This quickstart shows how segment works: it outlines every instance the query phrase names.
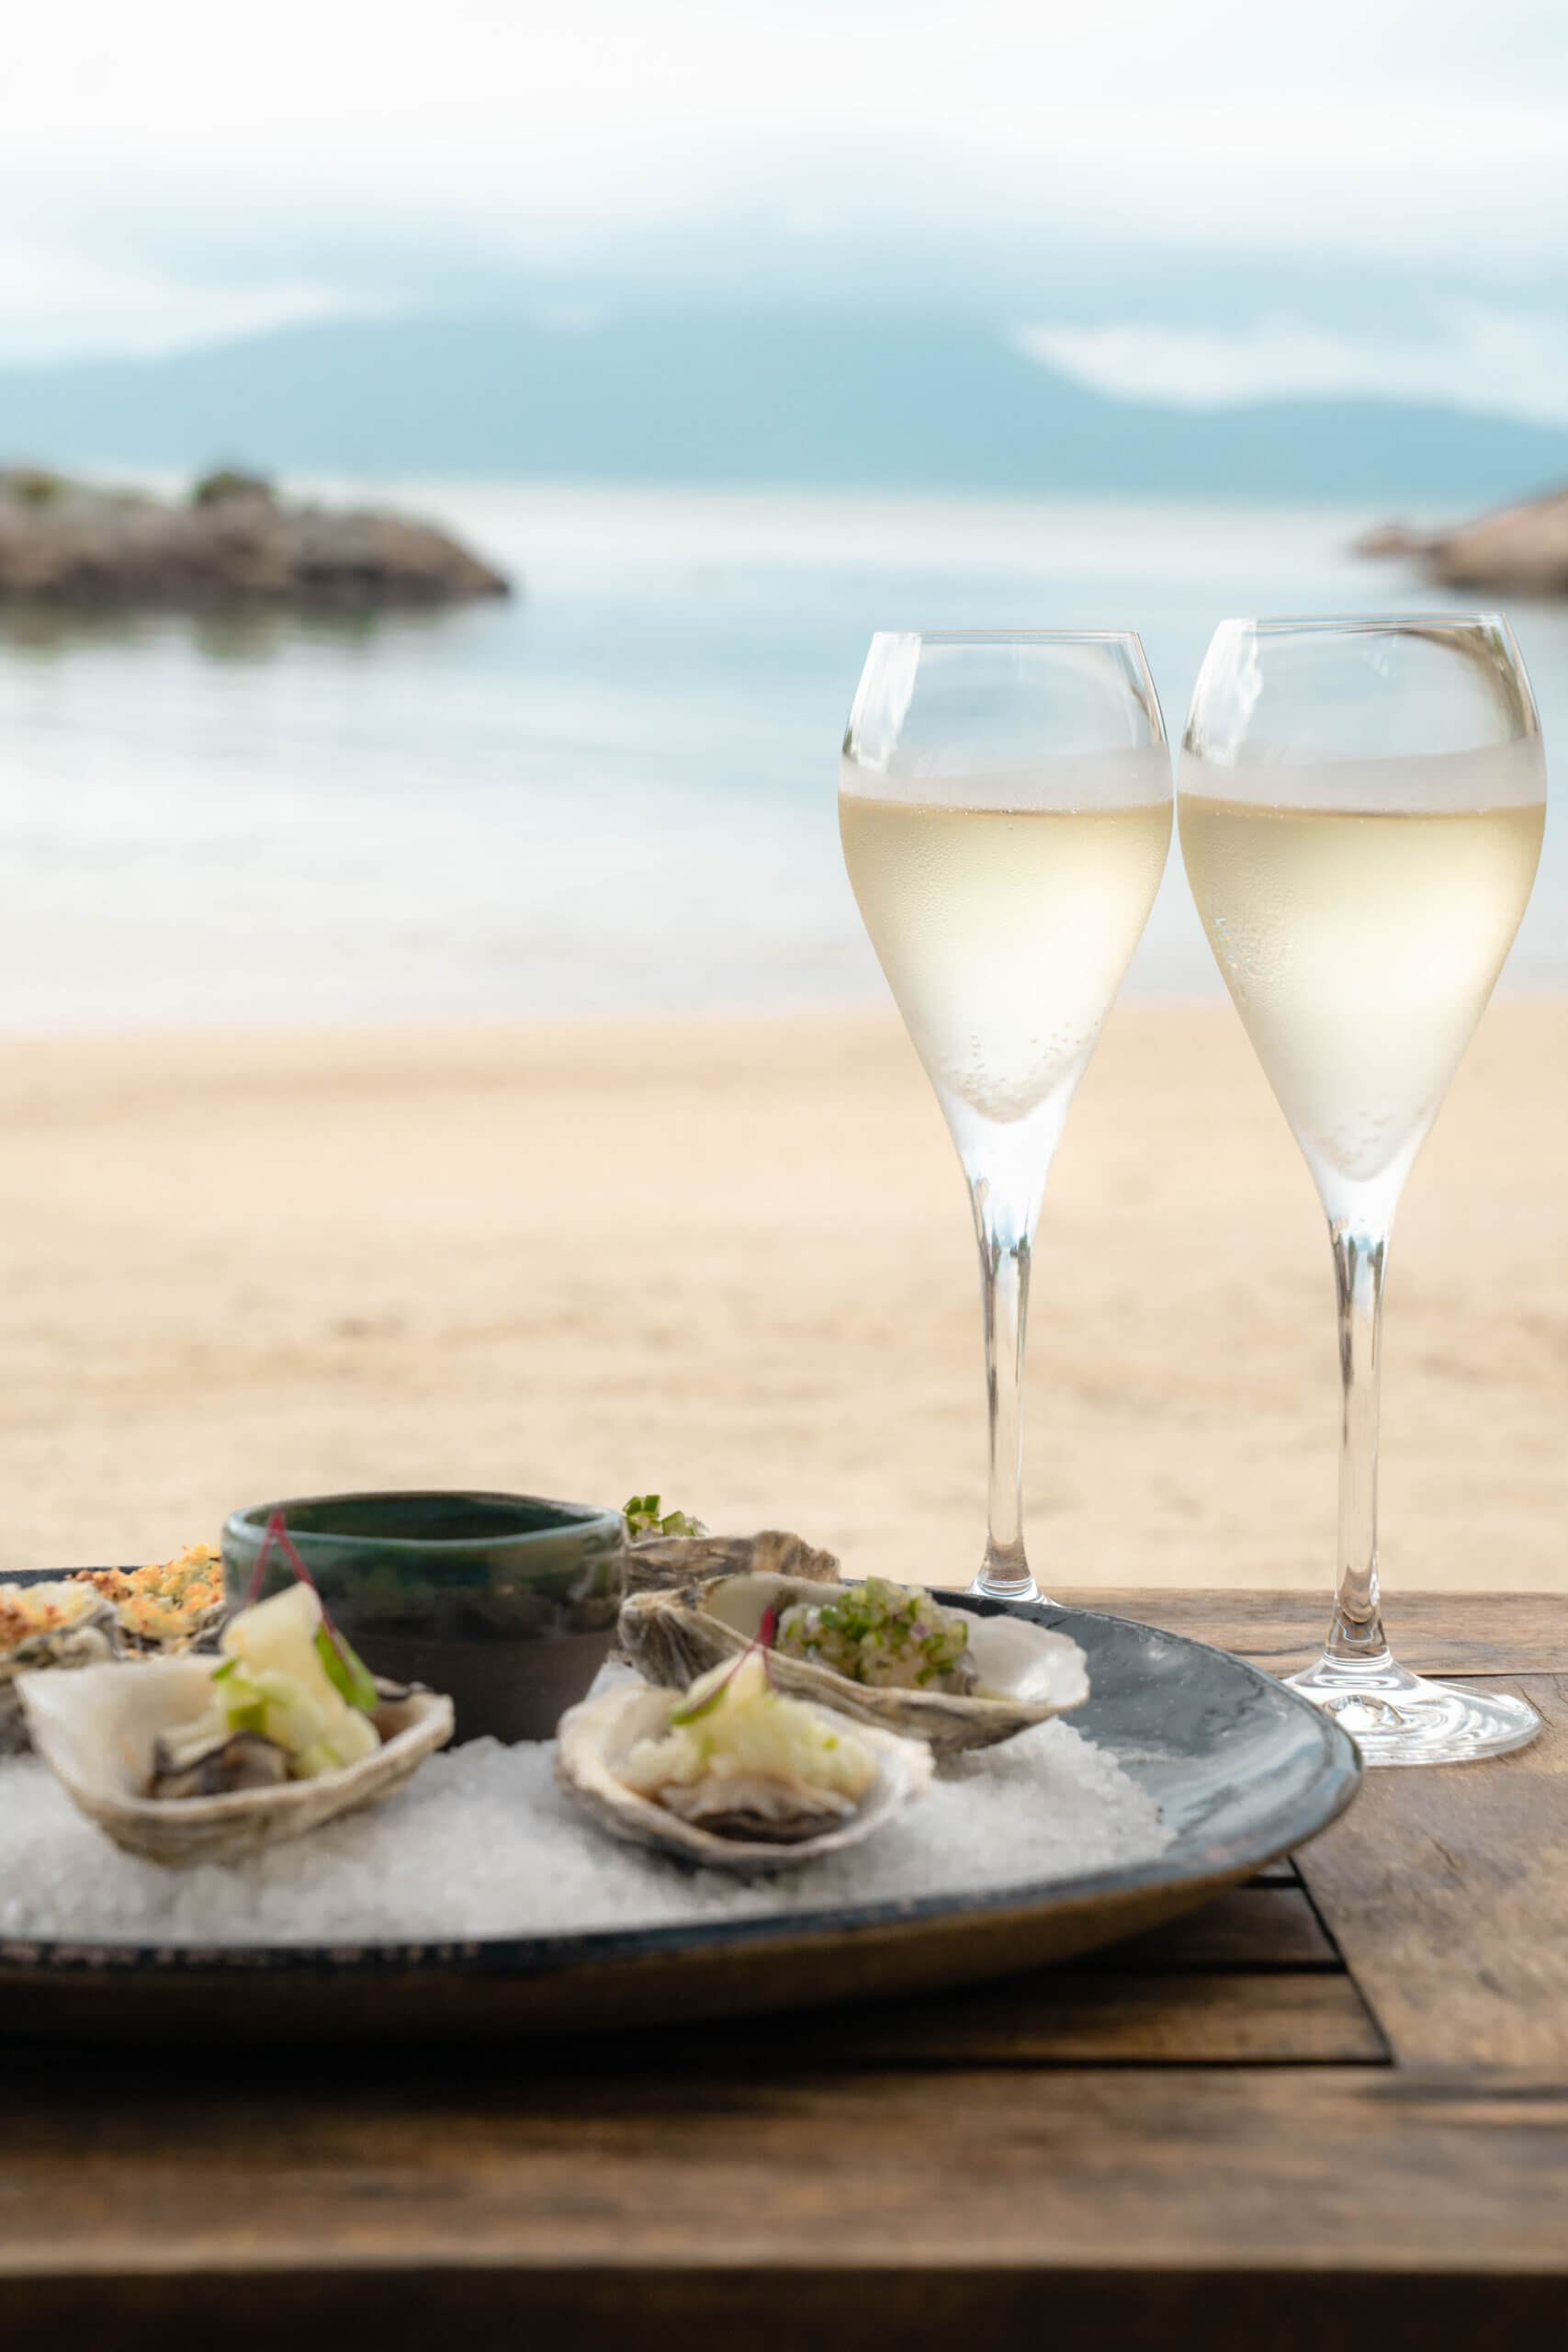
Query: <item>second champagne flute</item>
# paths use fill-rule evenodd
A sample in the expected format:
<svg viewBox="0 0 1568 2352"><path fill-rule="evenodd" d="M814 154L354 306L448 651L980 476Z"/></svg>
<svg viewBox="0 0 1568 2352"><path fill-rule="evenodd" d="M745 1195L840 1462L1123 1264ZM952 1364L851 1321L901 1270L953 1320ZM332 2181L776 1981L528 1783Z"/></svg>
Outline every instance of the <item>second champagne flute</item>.
<svg viewBox="0 0 1568 2352"><path fill-rule="evenodd" d="M1375 1766L1461 1761L1502 1753L1534 1737L1540 1720L1526 1701L1483 1684L1427 1681L1396 1663L1383 1634L1377 1548L1377 1470L1382 1297L1389 1237L1401 1190L1493 989L1532 888L1545 819L1545 766L1536 706L1512 634L1499 616L1436 615L1225 622L1215 633L1195 690L1180 761L1180 831L1188 875L1214 956L1274 1092L1305 1157L1328 1220L1337 1277L1342 1392L1337 1597L1326 1652L1292 1684L1334 1715Z"/></svg>
<svg viewBox="0 0 1568 2352"><path fill-rule="evenodd" d="M916 1049L934 1087L968 1182L981 1260L989 1438L989 1532L973 1591L1015 1601L1041 1598L1026 1559L1021 1523L1021 1396L1031 1250L1047 1173L1077 1085L1144 929L1166 864L1171 824L1172 777L1159 706L1137 636L1121 632L882 633L874 637L849 720L840 769L840 816L845 862L866 928Z"/></svg>

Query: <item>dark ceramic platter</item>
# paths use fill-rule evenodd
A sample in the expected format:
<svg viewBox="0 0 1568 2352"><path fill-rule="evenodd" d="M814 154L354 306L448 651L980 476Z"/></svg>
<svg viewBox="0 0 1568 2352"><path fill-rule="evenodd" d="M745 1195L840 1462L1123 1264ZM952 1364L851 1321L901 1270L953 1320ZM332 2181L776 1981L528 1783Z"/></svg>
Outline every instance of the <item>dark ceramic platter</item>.
<svg viewBox="0 0 1568 2352"><path fill-rule="evenodd" d="M721 1924L442 1945L191 1949L0 1942L0 2031L139 2036L355 2034L486 2035L617 2026L658 2018L756 2012L970 1982L1072 1955L1151 1928L1209 1899L1317 1834L1350 1803L1361 1770L1355 1746L1325 1715L1249 1665L1213 1647L1121 1619L1046 1605L1021 1612L1072 1635L1088 1654L1093 1696L1072 1720L1155 1795L1177 1839L1156 1862L1074 1879ZM942 1600L989 1613L997 1605L943 1594Z"/></svg>

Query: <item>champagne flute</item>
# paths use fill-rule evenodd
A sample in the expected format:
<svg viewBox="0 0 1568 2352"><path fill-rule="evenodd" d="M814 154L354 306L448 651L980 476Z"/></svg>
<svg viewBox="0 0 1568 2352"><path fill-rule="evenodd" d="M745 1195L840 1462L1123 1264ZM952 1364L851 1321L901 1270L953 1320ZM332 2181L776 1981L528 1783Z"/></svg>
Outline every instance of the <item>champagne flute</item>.
<svg viewBox="0 0 1568 2352"><path fill-rule="evenodd" d="M1490 995L1530 893L1543 833L1546 775L1539 720L1517 648L1502 618L1438 616L1224 622L1214 635L1197 684L1179 762L1179 827L1188 876L1215 957L1272 1088L1306 1159L1328 1219L1337 1276L1342 1380L1337 1598L1326 1650L1292 1685L1335 1715L1373 1765L1467 1760L1523 1746L1540 1727L1533 1708L1506 1694L1425 1680L1394 1663L1382 1630L1375 1544L1381 1304L1390 1227L1403 1184Z"/></svg>
<svg viewBox="0 0 1568 2352"><path fill-rule="evenodd" d="M1071 1100L1147 919L1168 853L1171 798L1169 756L1155 689L1136 635L1112 632L880 633L874 639L850 717L840 766L840 820L846 867L870 937L917 1052L935 1090L968 1182L981 1261L989 1444L988 1534L973 1591L1014 1601L1042 1598L1025 1556L1021 1521L1021 1394L1031 1250L1045 1180Z"/></svg>

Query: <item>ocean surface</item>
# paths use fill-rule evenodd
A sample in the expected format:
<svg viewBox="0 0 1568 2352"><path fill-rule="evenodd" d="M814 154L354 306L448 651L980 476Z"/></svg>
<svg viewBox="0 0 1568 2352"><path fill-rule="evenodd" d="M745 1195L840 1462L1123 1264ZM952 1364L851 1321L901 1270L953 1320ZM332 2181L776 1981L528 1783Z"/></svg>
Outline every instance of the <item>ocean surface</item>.
<svg viewBox="0 0 1568 2352"><path fill-rule="evenodd" d="M979 501L397 481L288 485L385 501L451 524L522 583L512 603L357 623L147 617L0 628L0 1026L34 1031L167 1023L596 1013L860 1003L883 993L840 862L835 808L838 746L868 640L878 627L1131 627L1140 630L1174 738L1213 623L1227 615L1464 607L1347 549L1374 515L1313 507ZM1219 989L1175 853L1128 987L1195 995ZM1540 877L1506 977L1515 986L1568 985L1568 826L1550 816ZM1537 688L1559 791L1568 772L1568 606L1507 606Z"/></svg>

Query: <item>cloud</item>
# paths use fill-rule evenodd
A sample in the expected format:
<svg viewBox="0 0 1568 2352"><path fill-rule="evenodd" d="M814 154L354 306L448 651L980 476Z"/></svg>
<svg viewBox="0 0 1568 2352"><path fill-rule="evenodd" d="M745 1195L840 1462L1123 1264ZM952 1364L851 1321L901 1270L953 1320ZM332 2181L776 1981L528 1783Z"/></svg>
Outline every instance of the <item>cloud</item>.
<svg viewBox="0 0 1568 2352"><path fill-rule="evenodd" d="M423 299L428 286L513 272L611 274L652 254L667 278L748 241L761 292L791 268L908 285L984 285L1068 254L1320 256L1519 281L1568 266L1568 10L1545 0L1314 0L1311 13L1207 0L1099 0L1089 8L1032 0L575 0L568 11L527 0L269 0L264 30L233 62L214 48L210 0L81 0L49 7L14 10L0 86L0 222L18 223L80 288L70 303L0 277L0 349L42 348L51 316L61 351L220 332L328 307Z"/></svg>
<svg viewBox="0 0 1568 2352"><path fill-rule="evenodd" d="M1445 307L1426 335L1351 334L1280 314L1234 329L1148 323L1030 325L1018 333L1016 344L1032 358L1103 391L1209 410L1296 395L1366 395L1416 401L1568 424L1568 317L1540 311L1510 311L1457 302Z"/></svg>

